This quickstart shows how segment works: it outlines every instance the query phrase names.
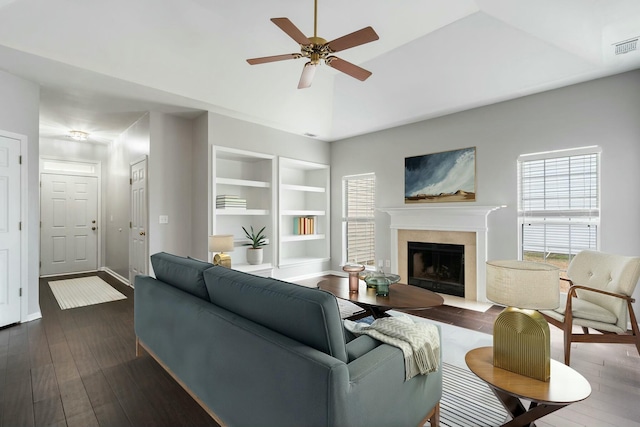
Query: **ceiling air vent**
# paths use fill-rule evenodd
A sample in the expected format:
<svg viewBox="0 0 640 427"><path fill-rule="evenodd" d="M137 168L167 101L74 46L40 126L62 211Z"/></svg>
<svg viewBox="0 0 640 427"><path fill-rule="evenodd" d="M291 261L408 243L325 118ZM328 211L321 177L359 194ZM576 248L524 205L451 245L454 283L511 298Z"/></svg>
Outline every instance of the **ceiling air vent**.
<svg viewBox="0 0 640 427"><path fill-rule="evenodd" d="M615 48L615 55L620 55L628 53L637 50L638 37L619 42L614 44Z"/></svg>

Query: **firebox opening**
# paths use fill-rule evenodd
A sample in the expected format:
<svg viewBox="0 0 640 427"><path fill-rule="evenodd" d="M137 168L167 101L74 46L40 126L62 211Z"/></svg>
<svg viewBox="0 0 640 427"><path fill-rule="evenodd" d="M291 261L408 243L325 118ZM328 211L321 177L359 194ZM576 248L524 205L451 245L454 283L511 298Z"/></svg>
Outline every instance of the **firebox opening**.
<svg viewBox="0 0 640 427"><path fill-rule="evenodd" d="M408 242L408 284L424 288L432 291L461 297L465 297L464 262L464 245L415 242Z"/></svg>

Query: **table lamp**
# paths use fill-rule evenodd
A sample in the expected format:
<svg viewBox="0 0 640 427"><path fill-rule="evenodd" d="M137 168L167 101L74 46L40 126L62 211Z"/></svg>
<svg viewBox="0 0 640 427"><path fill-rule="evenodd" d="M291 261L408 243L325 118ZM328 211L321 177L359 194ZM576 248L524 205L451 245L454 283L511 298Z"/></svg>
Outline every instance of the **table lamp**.
<svg viewBox="0 0 640 427"><path fill-rule="evenodd" d="M229 254L223 253L233 251L234 247L234 235L213 235L208 237L208 250L211 252L217 252L212 259L212 264L231 268L231 258Z"/></svg>
<svg viewBox="0 0 640 427"><path fill-rule="evenodd" d="M549 264L515 260L487 261L486 277L487 297L491 301L508 306L495 320L493 334L493 362L494 366L543 381L549 381L550 373L550 333L547 321L537 310L558 308L559 302L559 269Z"/></svg>

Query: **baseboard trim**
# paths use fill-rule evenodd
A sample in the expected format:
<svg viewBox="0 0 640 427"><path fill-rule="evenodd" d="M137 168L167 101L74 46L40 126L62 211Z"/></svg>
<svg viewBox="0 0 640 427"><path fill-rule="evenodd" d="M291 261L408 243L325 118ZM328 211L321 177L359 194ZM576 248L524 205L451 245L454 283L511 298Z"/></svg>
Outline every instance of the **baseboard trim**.
<svg viewBox="0 0 640 427"><path fill-rule="evenodd" d="M126 285L133 288L133 286L129 281L129 280L125 278L111 269L107 267L100 267L98 271L100 271L105 272L121 282Z"/></svg>
<svg viewBox="0 0 640 427"><path fill-rule="evenodd" d="M25 318L21 320L21 323L29 322L32 321L37 320L42 318L42 315L40 311L38 311L36 312L26 316Z"/></svg>

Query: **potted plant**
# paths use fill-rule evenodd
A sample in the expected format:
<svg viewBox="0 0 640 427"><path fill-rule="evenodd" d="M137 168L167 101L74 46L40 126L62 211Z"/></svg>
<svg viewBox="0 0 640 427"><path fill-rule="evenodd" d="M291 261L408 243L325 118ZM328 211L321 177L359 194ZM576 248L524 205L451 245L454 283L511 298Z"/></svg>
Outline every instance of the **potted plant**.
<svg viewBox="0 0 640 427"><path fill-rule="evenodd" d="M263 250L262 246L267 245L266 236L263 232L267 226L261 228L257 233L255 233L252 225L250 228L250 232L243 226L242 228L247 238L252 242L247 244L252 247L247 249L247 253L246 255L248 263L254 265L262 264L263 258Z"/></svg>

